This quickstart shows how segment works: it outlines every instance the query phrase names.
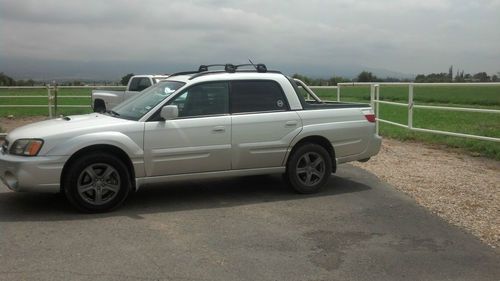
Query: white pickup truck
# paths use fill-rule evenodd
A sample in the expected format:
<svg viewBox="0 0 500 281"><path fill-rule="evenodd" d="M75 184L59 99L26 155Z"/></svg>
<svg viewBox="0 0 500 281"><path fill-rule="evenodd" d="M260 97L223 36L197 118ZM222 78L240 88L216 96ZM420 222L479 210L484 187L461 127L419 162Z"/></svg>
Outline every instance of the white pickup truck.
<svg viewBox="0 0 500 281"><path fill-rule="evenodd" d="M116 208L134 191L145 184L219 177L281 173L291 187L299 193L317 192L323 187L339 164L351 161L364 161L379 152L381 141L375 130L375 117L369 105L332 102L324 102L318 99L307 86L276 71L269 71L262 65L258 65L257 70L241 70L231 65L220 71L199 71L173 75L120 104L107 114L96 113L65 117L32 124L15 129L7 135L0 151L0 178L12 191L63 192L69 201L80 210L88 212L101 212ZM303 92L313 97L309 100L304 98Z"/></svg>
<svg viewBox="0 0 500 281"><path fill-rule="evenodd" d="M91 105L94 112L103 113L111 109L120 103L129 98L137 94L147 88L168 77L168 75L135 75L130 78L125 91L94 90L92 91L91 100Z"/></svg>

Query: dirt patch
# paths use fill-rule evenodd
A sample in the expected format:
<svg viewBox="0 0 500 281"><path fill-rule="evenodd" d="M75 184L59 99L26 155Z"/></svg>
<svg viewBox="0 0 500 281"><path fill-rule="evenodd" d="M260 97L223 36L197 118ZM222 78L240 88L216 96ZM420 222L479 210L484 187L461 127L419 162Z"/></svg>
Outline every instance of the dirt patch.
<svg viewBox="0 0 500 281"><path fill-rule="evenodd" d="M370 171L399 190L411 196L420 204L451 223L464 228L494 248L500 247L500 162L489 159L471 156L420 143L404 142L388 139L384 139L381 152L366 163L354 163L354 165Z"/></svg>
<svg viewBox="0 0 500 281"><path fill-rule="evenodd" d="M0 127L2 130L2 132L7 132L7 133L13 130L14 128L29 124L35 122L46 120L49 118L45 116L30 116L32 117L27 117L11 118L13 119L1 117L0 120Z"/></svg>

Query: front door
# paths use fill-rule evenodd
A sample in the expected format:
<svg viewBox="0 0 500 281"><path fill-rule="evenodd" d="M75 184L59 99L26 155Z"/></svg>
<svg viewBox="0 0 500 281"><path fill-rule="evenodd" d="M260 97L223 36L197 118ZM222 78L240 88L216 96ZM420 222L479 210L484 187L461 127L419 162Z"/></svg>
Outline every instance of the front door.
<svg viewBox="0 0 500 281"><path fill-rule="evenodd" d="M174 120L146 122L144 144L146 159L146 170L147 176L160 176L204 172L231 170L231 120L228 109L228 85L225 81L216 83L204 83L195 85L185 90L168 103L177 105L179 109L179 118Z"/></svg>

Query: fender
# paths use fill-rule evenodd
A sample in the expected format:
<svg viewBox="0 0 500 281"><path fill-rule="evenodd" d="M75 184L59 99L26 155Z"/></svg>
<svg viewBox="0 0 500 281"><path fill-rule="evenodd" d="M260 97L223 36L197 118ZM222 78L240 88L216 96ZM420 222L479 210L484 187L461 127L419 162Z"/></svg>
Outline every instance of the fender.
<svg viewBox="0 0 500 281"><path fill-rule="evenodd" d="M48 151L47 151L46 155L55 156L70 156L76 152L86 147L94 145L110 145L115 146L123 150L130 158L133 162L139 158L143 158L144 153L143 148L143 142L142 135L137 134L137 142L127 135L123 133L114 131L104 132L90 133L73 137L66 140L58 144Z"/></svg>
<svg viewBox="0 0 500 281"><path fill-rule="evenodd" d="M99 100L98 99L102 100L105 104L107 108L111 107L115 105L124 100L125 94L125 92L117 91L93 91L92 94L92 104L94 104L95 100Z"/></svg>

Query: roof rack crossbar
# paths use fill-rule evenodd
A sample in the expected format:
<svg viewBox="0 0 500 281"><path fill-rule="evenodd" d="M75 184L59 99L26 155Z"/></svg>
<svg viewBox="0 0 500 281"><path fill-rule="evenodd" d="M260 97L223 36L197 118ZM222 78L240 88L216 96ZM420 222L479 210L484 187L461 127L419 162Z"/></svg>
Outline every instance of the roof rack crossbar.
<svg viewBox="0 0 500 281"><path fill-rule="evenodd" d="M225 64L212 64L210 65L200 65L198 71L199 72L209 71L208 70L208 68L213 67L224 67L227 65Z"/></svg>
<svg viewBox="0 0 500 281"><path fill-rule="evenodd" d="M223 70L214 70L216 71L212 71L200 72L191 76L189 79L190 80L194 79L198 77L207 75L216 74L228 73L227 71ZM250 69L247 69L243 70L236 70L235 73L260 73L259 71L254 69L255 70ZM269 73L282 74L282 72L273 70L269 70L265 72Z"/></svg>
<svg viewBox="0 0 500 281"><path fill-rule="evenodd" d="M248 64L242 64L238 65L230 64L220 64L200 65L197 71L188 71L173 73L168 77L183 75L187 75L194 74L188 79L190 80L194 79L194 78L208 74L221 73L249 72L253 72L266 73L264 72L282 73L278 71L268 71L265 64L255 64L252 63ZM224 67L224 70L218 70L208 71L212 67ZM255 69L238 69L241 67L246 67L251 66Z"/></svg>

